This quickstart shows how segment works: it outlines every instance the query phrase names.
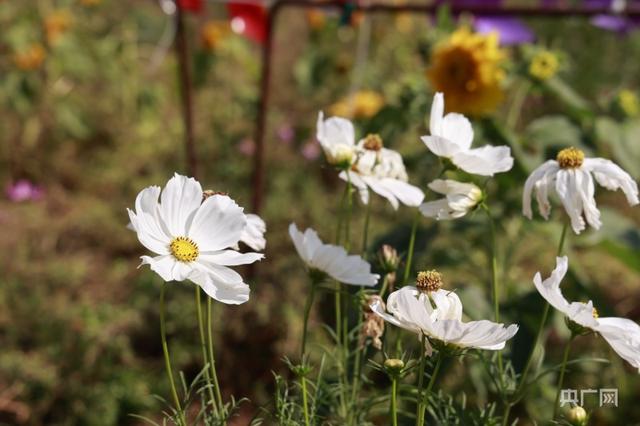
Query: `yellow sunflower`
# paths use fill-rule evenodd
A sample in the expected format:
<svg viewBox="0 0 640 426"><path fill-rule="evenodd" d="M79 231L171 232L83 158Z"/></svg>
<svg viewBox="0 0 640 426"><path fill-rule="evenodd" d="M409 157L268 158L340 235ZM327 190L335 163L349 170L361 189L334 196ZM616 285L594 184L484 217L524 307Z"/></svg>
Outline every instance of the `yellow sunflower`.
<svg viewBox="0 0 640 426"><path fill-rule="evenodd" d="M560 63L558 56L554 53L548 50L539 50L533 57L529 65L529 74L535 78L542 81L547 80L555 76L559 69Z"/></svg>
<svg viewBox="0 0 640 426"><path fill-rule="evenodd" d="M498 33L482 34L473 33L467 28L462 28L457 30L446 40L436 46L432 54L430 67L427 71L427 75L435 91L444 93L447 100L447 106L448 110L475 116L485 115L495 110L498 105L502 100L504 95L501 85L505 75L503 65L506 58L506 52L499 47Z"/></svg>

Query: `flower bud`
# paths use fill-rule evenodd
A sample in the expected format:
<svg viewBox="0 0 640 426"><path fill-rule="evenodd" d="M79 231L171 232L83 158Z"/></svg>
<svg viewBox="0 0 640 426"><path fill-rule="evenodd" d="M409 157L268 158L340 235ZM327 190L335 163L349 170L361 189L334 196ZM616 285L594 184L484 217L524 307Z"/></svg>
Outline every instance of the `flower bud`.
<svg viewBox="0 0 640 426"><path fill-rule="evenodd" d="M568 419L572 426L586 426L588 422L588 417L587 413L584 408L580 406L576 406L571 408L568 414Z"/></svg>
<svg viewBox="0 0 640 426"><path fill-rule="evenodd" d="M396 378L400 375L405 366L405 364L402 360L398 359L387 359L384 363L384 367L386 371L391 377Z"/></svg>
<svg viewBox="0 0 640 426"><path fill-rule="evenodd" d="M380 249L378 253L378 257L381 269L386 273L391 273L396 271L400 263L400 259L398 255L397 250L390 245L384 244Z"/></svg>
<svg viewBox="0 0 640 426"><path fill-rule="evenodd" d="M345 144L339 144L332 148L331 150L326 152L327 160L330 164L342 170L346 170L350 168L355 156L355 152L353 147Z"/></svg>

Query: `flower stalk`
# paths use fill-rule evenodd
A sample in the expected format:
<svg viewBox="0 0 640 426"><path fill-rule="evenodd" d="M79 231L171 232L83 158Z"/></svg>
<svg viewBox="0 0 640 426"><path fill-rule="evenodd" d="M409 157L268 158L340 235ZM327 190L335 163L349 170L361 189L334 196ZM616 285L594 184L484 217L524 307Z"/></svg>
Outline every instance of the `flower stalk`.
<svg viewBox="0 0 640 426"><path fill-rule="evenodd" d="M556 419L558 415L559 406L559 402L562 388L564 381L565 372L568 359L572 342L576 336L573 332L570 337L565 346L561 368L557 386L558 388L554 405L554 409L552 421Z"/></svg>
<svg viewBox="0 0 640 426"><path fill-rule="evenodd" d="M186 426L186 421L177 392L173 375L169 351L166 336L165 311L165 284L162 282L160 293L159 312L160 310L160 328L162 345L165 363L166 372L170 383L171 392L178 415L179 426Z"/></svg>
<svg viewBox="0 0 640 426"><path fill-rule="evenodd" d="M216 369L214 349L212 325L212 299L208 297L207 302L207 317L208 339L208 345L209 349L208 353L209 357L209 362L214 385L215 389L217 402L220 414L224 417L226 417L225 408L223 402Z"/></svg>
<svg viewBox="0 0 640 426"><path fill-rule="evenodd" d="M205 365L204 373L210 400L215 414L218 415L219 409L214 393L214 385L211 378L210 372L210 368L208 364L207 341L204 328L204 318L201 303L201 292L200 287L196 286L195 289L195 299L197 310L198 326L202 352Z"/></svg>

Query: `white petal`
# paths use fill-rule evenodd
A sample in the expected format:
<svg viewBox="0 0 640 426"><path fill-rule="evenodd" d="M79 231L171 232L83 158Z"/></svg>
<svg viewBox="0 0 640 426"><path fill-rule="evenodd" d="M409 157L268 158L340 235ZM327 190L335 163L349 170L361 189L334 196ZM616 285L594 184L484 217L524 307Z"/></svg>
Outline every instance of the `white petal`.
<svg viewBox="0 0 640 426"><path fill-rule="evenodd" d="M556 175L556 191L563 204L564 208L571 220L571 226L575 233L578 234L585 229L585 223L582 217L582 199L580 194L581 188L577 187L577 184L575 176L575 170L571 169L560 169Z"/></svg>
<svg viewBox="0 0 640 426"><path fill-rule="evenodd" d="M131 224L137 235L138 239L144 247L157 254L162 255L169 254L169 248L170 240L165 236L163 232L159 231L154 218L149 215L149 214L142 212L137 215L129 209L128 212Z"/></svg>
<svg viewBox="0 0 640 426"><path fill-rule="evenodd" d="M189 223L193 214L198 208L202 201L203 193L201 185L195 179L176 174L168 181L161 195L161 202L159 208L161 216L169 232L173 237L182 236L186 236Z"/></svg>
<svg viewBox="0 0 640 426"><path fill-rule="evenodd" d="M444 289L440 289L429 294L435 304L437 312L436 318L439 320L444 319L462 320L462 305L460 300L456 293Z"/></svg>
<svg viewBox="0 0 640 426"><path fill-rule="evenodd" d="M593 179L589 172L579 169L575 171L576 176L581 176L577 181L581 186L580 196L581 196L584 215L588 224L595 229L599 229L601 227L600 212L597 207L594 195L595 189Z"/></svg>
<svg viewBox="0 0 640 426"><path fill-rule="evenodd" d="M300 232L294 223L291 223L289 227L289 234L299 255L305 263L310 264L317 249L322 246L322 242L318 236L317 232L312 229L308 228L304 234Z"/></svg>
<svg viewBox="0 0 640 426"><path fill-rule="evenodd" d="M391 202L392 206L397 209L397 199L403 204L412 207L416 207L420 205L424 198L424 193L418 188L408 183L396 179L386 178L378 179L366 176L362 179L370 186L373 191L386 198Z"/></svg>
<svg viewBox="0 0 640 426"><path fill-rule="evenodd" d="M464 183L449 179L437 179L428 184L428 187L433 191L438 193L447 195L450 194L463 194L467 195L478 192L479 188L475 185L471 183Z"/></svg>
<svg viewBox="0 0 640 426"><path fill-rule="evenodd" d="M496 173L505 172L511 169L513 165L513 158L510 153L510 147L502 146L495 147L490 145L487 145L480 148L473 149L456 153L452 158L452 162L461 169L469 173L484 176L492 176Z"/></svg>
<svg viewBox="0 0 640 426"><path fill-rule="evenodd" d="M594 176L599 184L608 189L613 190L622 189L630 205L635 205L640 203L638 196L638 188L637 184L630 175L612 161L600 158L589 158L584 160L582 167L585 170L593 172Z"/></svg>
<svg viewBox="0 0 640 426"><path fill-rule="evenodd" d="M546 176L555 173L558 169L558 163L554 160L548 160L532 172L525 182L522 201L523 205L523 215L532 220L531 199L531 194L535 184ZM546 204L544 207L538 206L542 214L543 211L548 212L548 206ZM541 198L538 200L544 202L546 198ZM548 200L546 202L548 205Z"/></svg>
<svg viewBox="0 0 640 426"><path fill-rule="evenodd" d="M244 303L249 300L250 290L249 286L243 283L231 286L216 280L213 276L202 271L198 271L191 275L190 279L204 290L207 295L222 303L236 305Z"/></svg>
<svg viewBox="0 0 640 426"><path fill-rule="evenodd" d="M170 255L164 255L162 256L153 257L145 256L141 257L142 261L141 265L148 264L152 270L162 277L163 280L167 282L174 280L173 272L175 264L178 263L174 257Z"/></svg>
<svg viewBox="0 0 640 426"><path fill-rule="evenodd" d="M339 117L333 117L323 120L324 117L321 111L318 116L317 127L317 138L323 148L342 144L352 146L355 144L355 133L353 125L349 120Z"/></svg>
<svg viewBox="0 0 640 426"><path fill-rule="evenodd" d="M434 96L432 103L430 115L430 134L437 136L442 136L443 132L442 125L443 125L444 105L444 97L443 93L438 92Z"/></svg>
<svg viewBox="0 0 640 426"><path fill-rule="evenodd" d="M333 245L323 244L315 253L312 262L313 266L329 275L341 283L348 284L366 286L374 286L378 283L379 275L370 273L371 268L368 262L364 261L360 256L354 255L348 255L345 248Z"/></svg>
<svg viewBox="0 0 640 426"><path fill-rule="evenodd" d="M357 173L352 171L347 172L343 171L339 173L339 178L346 182L350 180L352 185L358 190L361 201L363 204L367 205L369 201L369 193L367 184L363 181L361 176Z"/></svg>
<svg viewBox="0 0 640 426"><path fill-rule="evenodd" d="M453 113L449 113L444 118L442 125L442 136L459 147L460 151L465 151L470 149L472 143L474 134L473 129L469 120L461 114Z"/></svg>
<svg viewBox="0 0 640 426"><path fill-rule="evenodd" d="M565 256L556 258L556 267L548 278L542 281L540 272L536 273L533 280L535 287L543 298L556 309L566 315L569 310L569 304L560 291L560 284L568 269L568 258Z"/></svg>
<svg viewBox="0 0 640 426"><path fill-rule="evenodd" d="M419 209L423 216L433 218L439 220L448 220L456 218L453 216L454 212L449 206L447 199L443 198L438 200L427 202L419 206Z"/></svg>
<svg viewBox="0 0 640 426"><path fill-rule="evenodd" d="M266 229L266 224L260 216L253 214L246 214L246 225L241 235L240 241L241 241L254 250L261 251L265 249L266 245L266 240L264 236Z"/></svg>
<svg viewBox="0 0 640 426"><path fill-rule="evenodd" d="M201 252L206 251L215 251L235 246L238 242L246 225L246 218L242 209L229 196L216 194L207 198L196 212L191 225L188 231L188 237L192 238L198 245Z"/></svg>
<svg viewBox="0 0 640 426"><path fill-rule="evenodd" d="M629 363L640 372L640 326L634 322L624 318L607 317L598 319L598 327L596 329L609 344L615 352Z"/></svg>
<svg viewBox="0 0 640 426"><path fill-rule="evenodd" d="M203 261L225 266L233 266L249 264L253 263L264 258L264 254L251 252L247 253L242 253L232 250L225 250L217 252L202 254L198 257Z"/></svg>
<svg viewBox="0 0 640 426"><path fill-rule="evenodd" d="M452 158L456 154L460 152L460 147L456 144L443 137L431 135L432 136L422 136L421 139L423 142L432 153L438 156L448 158Z"/></svg>

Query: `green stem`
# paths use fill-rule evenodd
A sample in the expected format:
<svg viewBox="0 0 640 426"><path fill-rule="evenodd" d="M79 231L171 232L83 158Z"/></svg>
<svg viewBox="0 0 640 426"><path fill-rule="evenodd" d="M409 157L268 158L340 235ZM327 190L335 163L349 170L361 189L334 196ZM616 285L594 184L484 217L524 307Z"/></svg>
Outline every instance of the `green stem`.
<svg viewBox="0 0 640 426"><path fill-rule="evenodd" d="M510 412L512 405L511 403L507 403L506 406L503 416L503 419L502 426L508 426L508 423Z"/></svg>
<svg viewBox="0 0 640 426"><path fill-rule="evenodd" d="M513 130L517 125L523 105L529 91L531 84L528 80L521 82L521 83L515 93L514 96L513 102L509 111L506 123L508 128Z"/></svg>
<svg viewBox="0 0 640 426"><path fill-rule="evenodd" d="M432 373L427 387L421 396L421 400L419 408L419 415L420 423L418 423L418 426L423 426L425 419L425 413L427 406L427 398L432 389L441 366L443 358L443 356L440 352L437 357L436 364Z"/></svg>
<svg viewBox="0 0 640 426"><path fill-rule="evenodd" d="M370 199L367 205L366 209L364 227L363 235L362 248L363 257L367 258L366 257L368 243L368 239L371 211L372 210L371 206L374 200Z"/></svg>
<svg viewBox="0 0 640 426"><path fill-rule="evenodd" d="M417 209L412 226L410 238L408 251L407 260L404 273L403 278L401 285L406 285L409 279L413 258L414 253L416 234L419 220L421 212Z"/></svg>
<svg viewBox="0 0 640 426"><path fill-rule="evenodd" d="M307 392L306 379L304 375L302 375L301 378L301 382L303 397L303 406L305 422L305 425L308 426L310 425L310 421L308 409L308 401Z"/></svg>
<svg viewBox="0 0 640 426"><path fill-rule="evenodd" d="M494 316L496 324L500 322L499 307L499 285L498 281L497 250L496 233L495 222L492 216L489 208L486 204L482 204L483 208L486 213L490 227L491 243L491 254L492 276L492 293L494 308ZM498 356L499 380L502 389L504 389L504 372L502 355L502 351L498 351L497 358Z"/></svg>
<svg viewBox="0 0 640 426"><path fill-rule="evenodd" d="M394 377L392 381L391 407L390 409L391 413L392 422L392 426L398 426L397 411L397 378Z"/></svg>
<svg viewBox="0 0 640 426"><path fill-rule="evenodd" d="M552 420L556 419L558 415L560 397L565 375L566 367L572 342L575 336L572 333L572 335L565 346L562 364L559 378L558 383L558 388L555 401L554 407L554 411Z"/></svg>
<svg viewBox="0 0 640 426"><path fill-rule="evenodd" d="M301 352L301 359L303 359L306 352L306 347L308 328L308 321L310 313L311 308L314 300L316 287L316 282L312 278L311 289L307 299L304 312L304 325L302 341Z"/></svg>
<svg viewBox="0 0 640 426"><path fill-rule="evenodd" d="M226 414L222 398L221 392L217 375L215 359L213 338L212 325L212 300L209 296L207 299L207 316L209 356L209 362L212 376L215 388L216 396L218 405L220 412L224 417Z"/></svg>
<svg viewBox="0 0 640 426"><path fill-rule="evenodd" d="M166 336L165 311L165 289L166 283L161 283L160 300L160 328L162 345L165 363L166 372L169 379L171 391L175 406L178 413L180 425L186 425L186 421L177 392L173 375L169 352Z"/></svg>
<svg viewBox="0 0 640 426"><path fill-rule="evenodd" d="M421 354L420 358L418 382L418 387L416 419L416 426L422 426L424 420L421 418L423 399L423 386L426 358L425 353L426 335L423 334L421 340L421 345L419 349Z"/></svg>
<svg viewBox="0 0 640 426"><path fill-rule="evenodd" d="M382 298L383 298L388 286L389 280L389 275L387 274L385 274L383 278L383 282L381 288L379 292L379 296Z"/></svg>
<svg viewBox="0 0 640 426"><path fill-rule="evenodd" d="M213 412L217 415L219 411L216 399L214 395L213 384L211 380L208 363L207 348L207 342L204 329L204 321L201 303L201 290L199 286L194 286L197 311L198 325L203 359L206 366L204 372L210 400L213 407Z"/></svg>

